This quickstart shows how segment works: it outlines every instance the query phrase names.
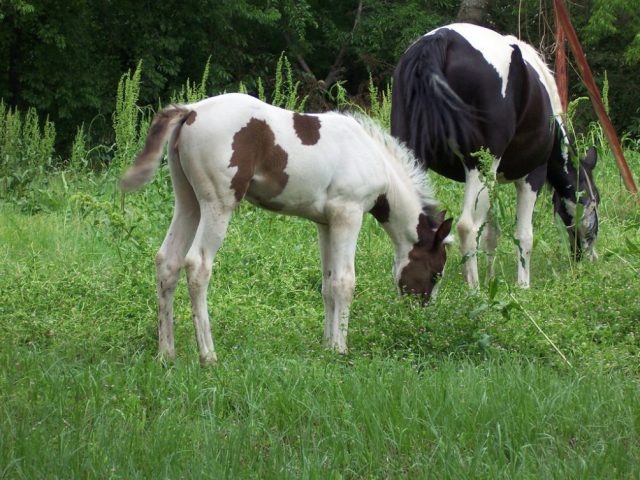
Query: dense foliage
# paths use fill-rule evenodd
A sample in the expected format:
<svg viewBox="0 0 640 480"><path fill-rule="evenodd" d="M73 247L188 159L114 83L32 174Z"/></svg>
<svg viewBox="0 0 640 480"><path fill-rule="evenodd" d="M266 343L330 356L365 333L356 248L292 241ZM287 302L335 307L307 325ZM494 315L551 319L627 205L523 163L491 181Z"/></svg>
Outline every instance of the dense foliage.
<svg viewBox="0 0 640 480"><path fill-rule="evenodd" d="M361 96L370 75L382 87L388 80L399 55L415 37L434 27L454 21L459 2L452 0L356 1L328 0L168 0L162 2L115 0L4 0L0 5L0 97L10 106L35 107L43 117L48 115L57 127L59 145L69 147L79 125L86 124L86 132L99 142L110 137L113 90L121 75L141 62L144 66L140 96L145 106L165 102L187 78L199 78L209 57L208 94L235 89L240 81L252 92L257 92L256 79L263 78L269 91L278 58L283 50L292 62L304 94L310 94L309 109L323 109L334 105L326 92L336 81L343 81L351 96ZM640 72L640 18L638 0L586 0L571 4L574 22L585 44L594 72L601 81L607 71L611 85L612 116L619 129L637 135L640 130L638 107L632 87ZM487 22L500 31L518 34L552 54L553 16L551 2L493 0ZM573 97L585 94L574 77Z"/></svg>

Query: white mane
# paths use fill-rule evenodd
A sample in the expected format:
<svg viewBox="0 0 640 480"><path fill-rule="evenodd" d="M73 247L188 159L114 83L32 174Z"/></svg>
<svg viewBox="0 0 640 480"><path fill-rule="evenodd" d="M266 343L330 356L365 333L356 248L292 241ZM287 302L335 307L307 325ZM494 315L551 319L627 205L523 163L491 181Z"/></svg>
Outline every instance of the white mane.
<svg viewBox="0 0 640 480"><path fill-rule="evenodd" d="M422 205L430 209L434 209L437 205L433 192L432 186L423 168L411 150L390 134L384 130L382 126L376 121L367 115L355 112L352 112L347 114L359 123L364 129L368 135L387 150L392 158L397 162L407 175L417 193L419 194Z"/></svg>

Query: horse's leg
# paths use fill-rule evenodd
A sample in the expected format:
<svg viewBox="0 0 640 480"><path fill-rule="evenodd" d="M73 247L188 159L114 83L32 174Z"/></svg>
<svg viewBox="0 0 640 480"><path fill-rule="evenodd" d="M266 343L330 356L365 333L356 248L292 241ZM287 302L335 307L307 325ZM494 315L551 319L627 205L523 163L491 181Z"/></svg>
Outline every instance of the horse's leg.
<svg viewBox="0 0 640 480"><path fill-rule="evenodd" d="M487 279L491 279L494 277L495 269L495 251L497 247L498 240L500 233L500 228L494 215L490 207L487 213L486 222L483 228L482 241L483 248L487 256Z"/></svg>
<svg viewBox="0 0 640 480"><path fill-rule="evenodd" d="M224 239L233 208L234 202L208 201L200 201L200 221L192 244L186 256L185 265L189 292L191 299L193 320L201 365L205 366L215 363L217 359L212 338L207 305L207 290L212 270L212 265L216 254Z"/></svg>
<svg viewBox="0 0 640 480"><path fill-rule="evenodd" d="M353 205L341 205L329 210L328 243L325 234L320 234L322 243L322 236L325 235L325 249L323 271L323 297L325 297L325 308L329 307L325 312L325 332L330 334L327 346L341 353L347 353L347 338L349 311L355 289L355 256L357 240L362 222L363 211L360 207Z"/></svg>
<svg viewBox="0 0 640 480"><path fill-rule="evenodd" d="M335 304L333 297L330 292L329 285L329 281L331 276L330 263L330 230L328 225L317 224L322 274L322 293L324 305L325 316L323 340L326 347L330 347L333 336L333 324L332 319L334 314Z"/></svg>
<svg viewBox="0 0 640 480"><path fill-rule="evenodd" d="M155 258L156 270L158 305L158 338L159 345L158 352L160 359L175 359L175 352L173 326L173 301L176 288L185 256L193 240L200 217L200 211L198 203L192 188L187 180L177 159L171 159L169 163L175 197L175 205L173 218L162 245Z"/></svg>
<svg viewBox="0 0 640 480"><path fill-rule="evenodd" d="M517 242L517 252L518 284L524 288L529 288L530 284L530 261L533 244L533 233L532 220L534 207L536 202L537 196L545 180L546 174L546 165L543 165L532 172L526 177L515 182L517 194L516 219L516 225L515 238Z"/></svg>
<svg viewBox="0 0 640 480"><path fill-rule="evenodd" d="M479 284L477 260L478 234L482 225L486 222L487 213L489 209L489 192L481 177L478 169L474 168L466 171L466 176L463 208L462 213L457 225L457 229L460 239L460 249L464 261L463 272L465 280L468 285L475 288ZM492 170L495 174L499 161L493 161Z"/></svg>

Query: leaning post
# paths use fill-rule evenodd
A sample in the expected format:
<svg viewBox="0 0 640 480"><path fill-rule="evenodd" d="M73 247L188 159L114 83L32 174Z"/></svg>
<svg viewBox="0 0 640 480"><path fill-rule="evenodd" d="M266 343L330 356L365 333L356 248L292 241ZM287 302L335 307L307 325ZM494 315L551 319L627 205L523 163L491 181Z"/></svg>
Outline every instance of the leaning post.
<svg viewBox="0 0 640 480"><path fill-rule="evenodd" d="M555 76L561 102L563 112L567 112L568 100L568 76L567 69L566 40L566 35L561 23L557 19L555 25L556 50L555 63ZM557 11L555 17L557 18Z"/></svg>

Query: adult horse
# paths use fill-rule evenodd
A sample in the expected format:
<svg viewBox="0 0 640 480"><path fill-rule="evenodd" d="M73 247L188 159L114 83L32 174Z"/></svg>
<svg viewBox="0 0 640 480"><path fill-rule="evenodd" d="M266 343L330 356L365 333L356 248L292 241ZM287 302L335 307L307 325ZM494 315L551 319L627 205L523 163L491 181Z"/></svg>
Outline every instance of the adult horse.
<svg viewBox="0 0 640 480"><path fill-rule="evenodd" d="M169 144L169 164L175 196L174 217L156 259L159 312L159 354L172 359L175 355L173 328L173 299L181 268L185 267L201 364L215 363L216 357L209 322L206 296L214 258L223 241L232 212L242 199L246 199L263 208L312 220L317 224L323 275L322 288L325 310L324 338L328 347L345 353L349 310L355 287L354 256L363 214L368 211L380 222L395 246L394 276L401 292L419 296L424 303L428 300L444 268L446 258L445 245L452 223L437 206L428 183L413 154L371 120L334 113L305 115L274 107L247 95L229 93L188 105L168 107L157 115L150 128L144 148L121 181L122 190L133 190L150 181L159 165L165 143Z"/></svg>
<svg viewBox="0 0 640 480"><path fill-rule="evenodd" d="M556 84L550 71L534 48L512 36L504 36L486 28L468 24L453 24L429 32L411 45L402 56L395 70L390 132L408 145L427 168L456 181L465 182L463 211L457 226L462 254L465 259L464 276L468 284L476 286L478 282L476 251L482 235L490 262L496 245L497 229L493 221L486 221L490 212L488 189L485 184L477 151L483 148L490 152L492 160L487 170L501 182L514 182L517 190L517 220L515 236L518 247L518 283L527 288L530 283L530 256L533 243L532 216L536 198L546 180L554 189L554 207L567 227L574 256L579 259L584 253L592 259L596 257L594 245L597 236L599 195L592 176L597 160L595 150L590 149L585 159L574 164L569 155L572 151L561 116L562 110Z"/></svg>

